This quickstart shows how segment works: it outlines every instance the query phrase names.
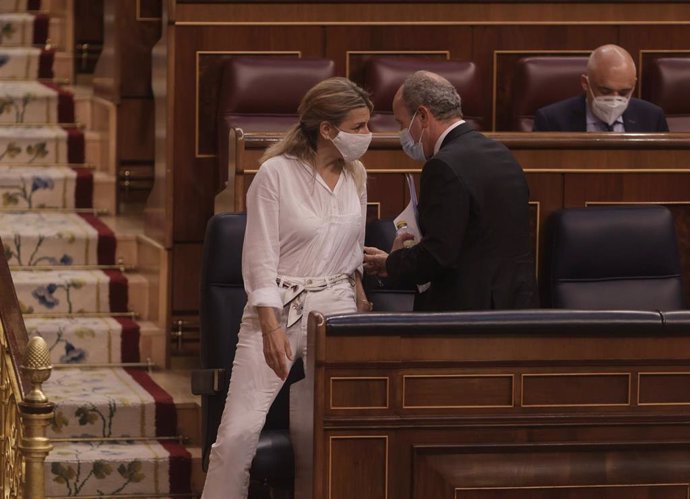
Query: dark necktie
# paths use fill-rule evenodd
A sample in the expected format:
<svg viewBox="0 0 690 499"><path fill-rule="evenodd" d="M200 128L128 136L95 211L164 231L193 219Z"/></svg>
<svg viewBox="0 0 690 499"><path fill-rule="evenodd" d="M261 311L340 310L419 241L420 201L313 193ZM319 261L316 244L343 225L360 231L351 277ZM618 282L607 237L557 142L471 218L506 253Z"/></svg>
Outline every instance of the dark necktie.
<svg viewBox="0 0 690 499"><path fill-rule="evenodd" d="M615 121L614 123L610 125L606 123L604 123L605 127L608 132L612 132L614 131Z"/></svg>

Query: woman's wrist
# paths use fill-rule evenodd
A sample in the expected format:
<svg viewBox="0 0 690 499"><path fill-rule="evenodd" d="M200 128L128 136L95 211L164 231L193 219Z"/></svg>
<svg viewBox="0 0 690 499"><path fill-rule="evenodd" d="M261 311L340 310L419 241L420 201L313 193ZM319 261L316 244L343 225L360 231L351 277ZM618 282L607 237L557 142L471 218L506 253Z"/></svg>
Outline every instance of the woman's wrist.
<svg viewBox="0 0 690 499"><path fill-rule="evenodd" d="M372 311L373 309L373 304L370 300L369 302L366 298L357 298L356 303L358 309L364 308L367 311Z"/></svg>
<svg viewBox="0 0 690 499"><path fill-rule="evenodd" d="M271 327L262 328L262 336L266 337L270 335L274 332L280 329L283 325L279 324L278 325Z"/></svg>

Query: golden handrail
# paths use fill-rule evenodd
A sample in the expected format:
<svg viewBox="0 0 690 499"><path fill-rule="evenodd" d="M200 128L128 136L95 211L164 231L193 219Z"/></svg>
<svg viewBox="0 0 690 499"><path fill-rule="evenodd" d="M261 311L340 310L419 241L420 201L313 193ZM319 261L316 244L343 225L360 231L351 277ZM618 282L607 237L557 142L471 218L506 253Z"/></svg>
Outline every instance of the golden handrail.
<svg viewBox="0 0 690 499"><path fill-rule="evenodd" d="M50 375L51 369L48 348L44 340L39 337L28 339L7 262L4 257L0 257L0 490L2 499L22 497L29 499L43 499L45 495L44 480L44 466L45 460L52 447L46 436L46 428L53 417L54 405L47 400L41 389L42 384Z"/></svg>

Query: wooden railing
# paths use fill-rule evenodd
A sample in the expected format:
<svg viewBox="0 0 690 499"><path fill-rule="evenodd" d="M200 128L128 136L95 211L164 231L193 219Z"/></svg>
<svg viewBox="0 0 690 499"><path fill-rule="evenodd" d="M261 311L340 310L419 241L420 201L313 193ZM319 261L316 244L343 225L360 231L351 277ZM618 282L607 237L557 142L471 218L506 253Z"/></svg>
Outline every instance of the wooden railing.
<svg viewBox="0 0 690 499"><path fill-rule="evenodd" d="M52 448L46 436L46 428L53 417L54 405L47 400L41 389L41 383L48 379L51 369L48 349L44 340L39 337L28 339L8 266L4 257L0 257L0 489L3 499L21 497L33 499L43 499L45 494L44 481L44 460Z"/></svg>
<svg viewBox="0 0 690 499"><path fill-rule="evenodd" d="M688 173L690 169L688 154L690 150L690 133L647 134L494 132L485 134L506 145L516 157L529 177L538 174L581 174L593 172L606 173ZM240 129L232 129L230 133L227 165L220 174L222 181L227 181L225 188L216 198L215 211L242 211L244 207L244 195L252 174L258 170L259 160L265 149L282 138L283 133L267 132L245 132ZM411 160L402 153L398 133L376 133L368 151L362 159L370 175L396 175L421 172L422 164ZM402 209L402 205L391 207L393 211Z"/></svg>

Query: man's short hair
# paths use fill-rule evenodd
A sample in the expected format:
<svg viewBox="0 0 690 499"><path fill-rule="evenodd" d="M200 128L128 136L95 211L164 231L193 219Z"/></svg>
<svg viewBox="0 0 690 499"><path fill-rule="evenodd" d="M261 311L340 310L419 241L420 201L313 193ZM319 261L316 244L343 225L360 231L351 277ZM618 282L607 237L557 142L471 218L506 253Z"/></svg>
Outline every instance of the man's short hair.
<svg viewBox="0 0 690 499"><path fill-rule="evenodd" d="M455 87L446 79L434 73L426 71L417 71L405 79L402 88L402 99L411 117L421 105L428 107L432 115L439 120L444 120L452 118L462 118L461 99Z"/></svg>

